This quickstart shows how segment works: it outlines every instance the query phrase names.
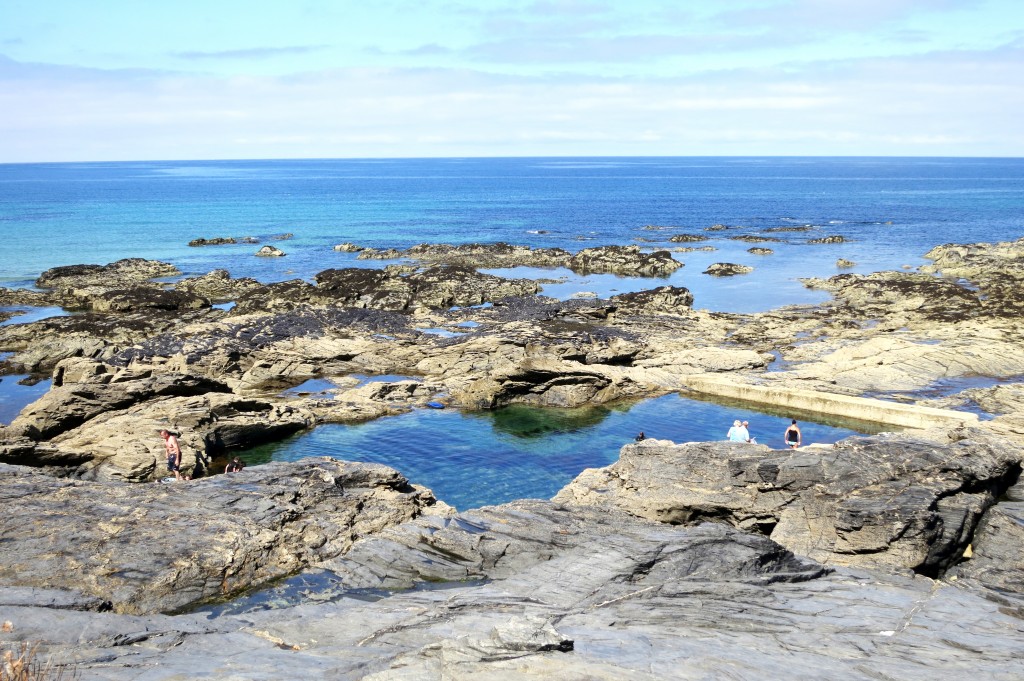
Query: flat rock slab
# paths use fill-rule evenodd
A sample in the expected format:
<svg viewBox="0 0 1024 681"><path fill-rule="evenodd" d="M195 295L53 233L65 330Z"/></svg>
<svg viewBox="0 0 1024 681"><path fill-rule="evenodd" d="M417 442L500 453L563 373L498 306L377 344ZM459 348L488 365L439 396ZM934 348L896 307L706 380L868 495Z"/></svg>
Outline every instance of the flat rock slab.
<svg viewBox="0 0 1024 681"><path fill-rule="evenodd" d="M179 483L123 484L56 478L31 469L0 464L0 495L5 510L0 525L0 585L72 590L103 601L104 608L128 614L178 610L212 598L224 598L345 552L355 539L419 515L435 503L429 490L412 486L397 471L381 465L343 462L330 459L306 459L299 462L277 462L235 473Z"/></svg>
<svg viewBox="0 0 1024 681"><path fill-rule="evenodd" d="M395 564L397 572L409 574L438 559L449 565L478 565L485 581L449 583L443 588L367 592L342 586L325 602L220 615L139 616L26 606L24 593L0 589L0 608L13 625L0 642L44 641L42 654L75 661L82 679L279 679L283 677L346 679L710 679L921 679L969 677L1010 681L1024 675L1019 645L1024 623L973 592L929 579L846 570L832 572L793 556L770 541L717 524L681 528L643 520L616 511L568 508L548 502L518 502L445 519L420 518L354 544L348 557L333 561L339 583L371 577L373 565Z"/></svg>

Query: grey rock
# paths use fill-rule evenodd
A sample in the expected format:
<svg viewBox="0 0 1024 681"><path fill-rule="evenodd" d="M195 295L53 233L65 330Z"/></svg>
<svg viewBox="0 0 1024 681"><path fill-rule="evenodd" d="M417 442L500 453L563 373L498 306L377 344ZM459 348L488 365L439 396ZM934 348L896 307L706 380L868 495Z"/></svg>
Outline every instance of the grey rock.
<svg viewBox="0 0 1024 681"><path fill-rule="evenodd" d="M950 574L959 578L974 580L1004 598L1010 594L1015 595L1016 607L1024 617L1024 501L1012 502L1002 502L987 511L975 533L973 542L965 560L954 568Z"/></svg>
<svg viewBox="0 0 1024 681"><path fill-rule="evenodd" d="M796 553L830 564L911 570L937 576L959 561L983 512L991 506L1016 474L1018 455L1013 447L998 441L964 439L945 445L913 437L891 435L846 439L832 447L804 447L798 450L774 451L762 445L723 442L677 444L650 439L623 447L619 461L606 468L587 470L554 498L559 502L620 508L646 518L675 523L692 523L707 519L721 520L741 528L764 533Z"/></svg>
<svg viewBox="0 0 1024 681"><path fill-rule="evenodd" d="M731 263L713 263L702 273L717 277L732 276L752 272L754 268L746 265Z"/></svg>
<svg viewBox="0 0 1024 681"><path fill-rule="evenodd" d="M131 258L117 261L107 265L73 265L52 268L42 273L35 283L37 287L50 289L92 286L100 286L104 288L114 288L134 283L140 283L159 277L175 276L181 274L177 268L168 263L138 258Z"/></svg>
<svg viewBox="0 0 1024 681"><path fill-rule="evenodd" d="M775 237L769 237L757 235L744 234L744 235L729 236L728 239L754 243L782 243L783 240Z"/></svg>
<svg viewBox="0 0 1024 681"><path fill-rule="evenodd" d="M229 245L238 243L234 237L216 237L212 238L197 238L188 242L188 246L192 247L196 247L216 245Z"/></svg>
<svg viewBox="0 0 1024 681"><path fill-rule="evenodd" d="M389 525L413 518L435 502L429 491L410 486L400 474L382 465L309 459L293 463L273 463L207 479L168 484L132 485L55 478L29 469L0 464L0 494L5 510L0 547L0 583L7 587L71 590L107 601L116 612L143 613L175 610L213 598L229 596L344 552L357 537L371 535ZM18 522L16 518L32 518L32 522Z"/></svg>
<svg viewBox="0 0 1024 681"><path fill-rule="evenodd" d="M767 540L711 524L691 528L667 526L594 509L569 509L541 502L519 502L450 519L419 518L355 542L348 554L331 562L340 571L326 601L301 585L299 598L276 608L258 600L249 608L229 608L219 615L131 615L25 606L25 596L0 594L0 607L14 626L0 641L42 641L41 653L76 662L83 679L177 679L181 678L278 679L281 675L344 679L692 679L837 678L872 681L882 678L925 680L965 675L1008 681L1024 674L1019 652L1020 620L970 590L926 579L840 569L834 572L792 557ZM384 582L394 559L397 574L431 573L433 565L476 564L491 577L409 590L351 591L344 585L362 573L367 584ZM371 565L380 566L385 575L370 575ZM394 555L384 550L383 542L397 547Z"/></svg>
<svg viewBox="0 0 1024 681"><path fill-rule="evenodd" d="M78 426L99 415L123 409L159 397L200 395L212 392L229 392L225 385L207 378L177 374L145 375L126 380L113 371L104 375L109 381L104 383L64 383L63 373L58 366L53 387L41 398L24 409L9 427L9 432L17 436L26 436L35 440L47 440Z"/></svg>
<svg viewBox="0 0 1024 681"><path fill-rule="evenodd" d="M683 287L665 286L650 290L621 294L612 297L610 301L618 310L632 314L681 314L691 309L693 304L693 294L687 289Z"/></svg>
<svg viewBox="0 0 1024 681"><path fill-rule="evenodd" d="M684 265L673 259L668 251L642 252L638 246L603 246L581 250L570 258L565 266L577 273L609 273L638 276L667 276Z"/></svg>

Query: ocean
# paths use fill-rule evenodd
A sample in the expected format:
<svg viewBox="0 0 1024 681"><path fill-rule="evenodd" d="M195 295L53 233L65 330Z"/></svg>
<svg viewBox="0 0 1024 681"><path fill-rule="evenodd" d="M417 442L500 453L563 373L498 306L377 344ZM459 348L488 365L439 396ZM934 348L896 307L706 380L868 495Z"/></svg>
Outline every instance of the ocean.
<svg viewBox="0 0 1024 681"><path fill-rule="evenodd" d="M169 261L190 276L221 268L266 282L311 277L326 268L384 266L332 248L343 241L376 248L405 248L420 243L500 242L570 250L606 244L633 244L653 249L709 245L713 250L674 253L685 266L663 279L574 274L566 270L486 270L508 276L542 276L558 280L542 292L561 299L581 294L606 295L670 284L691 289L698 309L746 313L826 300L826 294L803 287L799 278L917 267L929 249L941 243L1015 240L1024 235L1024 159L898 158L514 158L149 162L0 165L0 226L6 239L0 262L0 286L30 288L40 272L55 266L142 257ZM513 411L474 416L423 412L360 426L330 426L247 453L252 462L317 454L381 461L439 489L462 507L551 494L586 466L607 465L636 430L681 441L722 438L733 418L748 418L777 445L787 417L671 397L566 418L569 424L525 435L509 424L549 419L552 412ZM19 386L12 375L0 379L0 420L7 422L47 385ZM254 258L258 244L188 247L191 239L250 236L286 251L282 258ZM831 442L864 428L842 424L809 424L817 442ZM702 272L715 261L752 265L751 274L719 279ZM668 241L675 234L705 235L706 241L684 245ZM416 451L379 444L389 441L423 443ZM844 243L812 244L809 240L842 235ZM759 243L736 239L739 235L777 239ZM769 247L771 255L752 255L751 246ZM853 268L839 269L839 258L855 262Z"/></svg>
<svg viewBox="0 0 1024 681"><path fill-rule="evenodd" d="M856 262L853 273L920 265L924 253L937 243L1012 240L1024 235L1024 159L860 158L548 158L151 162L0 165L0 222L6 241L0 267L0 286L30 286L41 271L57 265L110 262L130 256L171 261L189 276L220 267L267 282L304 277L332 267L382 266L331 250L342 241L378 248L405 248L418 243L502 242L572 250L604 244L635 244L652 248L673 247L667 238L680 233L702 234L714 250L676 254L686 265L666 280L630 280L609 275L581 278L564 271L565 284L544 292L561 298L583 290L604 295L668 283L691 288L697 308L748 313L786 304L821 301L823 295L804 288L798 277L835 275L838 257ZM254 245L188 247L191 239L252 236L283 248L286 258L256 258ZM753 265L752 274L721 280L702 273L713 261ZM783 241L755 244L729 238L745 234L769 236ZM841 234L847 243L811 246L808 239ZM753 245L772 247L772 256L748 254ZM807 232L765 231L809 225ZM714 232L704 230L719 223L736 229ZM283 233L295 235L286 241L267 241Z"/></svg>

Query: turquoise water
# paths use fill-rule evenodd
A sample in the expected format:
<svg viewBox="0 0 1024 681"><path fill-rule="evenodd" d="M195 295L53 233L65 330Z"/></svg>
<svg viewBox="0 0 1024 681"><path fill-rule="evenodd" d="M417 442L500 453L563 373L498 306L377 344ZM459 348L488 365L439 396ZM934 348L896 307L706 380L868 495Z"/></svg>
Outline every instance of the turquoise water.
<svg viewBox="0 0 1024 681"><path fill-rule="evenodd" d="M784 158L649 158L569 159L511 159L300 160L0 165L0 222L6 238L0 285L28 286L41 271L56 265L109 262L126 256L168 260L190 275L220 267L265 281L307 277L330 267L382 265L331 250L334 244L349 241L368 246L404 248L420 242L504 242L577 250L590 245L635 243L654 248L673 247L666 239L679 232L705 233L718 251L677 254L686 266L666 280L621 281L603 277L565 287L578 290L631 290L667 283L691 288L698 308L744 312L821 299L821 293L806 290L797 277L835 275L837 257L855 261L854 273L922 264L921 255L939 242L1014 240L1024 233L1024 159ZM256 258L254 244L189 248L191 238L252 235L283 248L285 258ZM752 265L754 273L722 280L701 274L708 264L721 261ZM752 244L727 238L744 233L775 236L784 242L767 244L776 254L762 257L746 253ZM842 233L851 243L811 246L806 239ZM768 232L774 228L810 224L810 232ZM729 232L702 232L717 223L743 227ZM292 240L270 241L272 235L294 233Z"/></svg>
<svg viewBox="0 0 1024 681"><path fill-rule="evenodd" d="M250 466L272 460L294 460L309 456L327 456L348 460L383 463L400 471L412 482L430 487L438 498L462 510L524 498L549 498L586 468L607 466L617 460L620 448L642 431L647 437L678 442L722 440L734 419L749 420L751 433L759 443L783 449L782 436L790 421L788 414L762 414L742 408L692 400L673 394L654 399L612 406L571 409L542 409L519 405L488 412L462 413L458 411L423 409L358 425L325 425L280 442L241 452L241 456ZM800 420L805 443L831 443L855 433L869 431L868 426L835 422L831 425Z"/></svg>
<svg viewBox="0 0 1024 681"><path fill-rule="evenodd" d="M804 288L798 278L834 276L838 257L856 262L855 273L923 264L922 254L940 243L1014 240L1024 235L1024 159L858 158L518 158L508 159L300 160L43 164L0 164L0 225L6 240L0 263L0 286L29 286L48 267L140 257L166 260L190 276L221 268L266 282L306 278L331 267L383 267L384 261L361 261L332 247L345 241L378 248L405 248L420 243L504 242L572 251L603 244L638 244L647 248L673 248L672 234L702 234L716 251L674 254L685 266L663 280L574 274L565 270L508 270L502 275L556 278L543 292L563 299L584 291L604 296L668 284L690 288L697 308L744 313L824 300L826 294ZM640 429L652 437L680 441L722 439L733 418L747 418L760 442L779 446L787 415L765 415L671 396L626 407L540 412L518 408L477 415L427 409L358 426L328 426L246 455L253 462L318 454L383 461L462 509L522 497L549 497L585 467L607 465ZM18 386L16 376L0 380L0 420L10 419L47 386ZM287 252L283 258L255 258L256 244L188 248L191 239L254 236ZM701 273L714 261L753 265L751 273L721 280ZM806 441L831 442L852 430L805 422ZM754 244L729 238L744 234L770 236L781 242ZM850 242L816 246L807 240L838 233ZM753 245L770 247L775 254L761 257L746 252ZM724 231L704 231L717 223L734 227ZM777 231L804 225L809 231ZM38 317L54 310L31 310Z"/></svg>

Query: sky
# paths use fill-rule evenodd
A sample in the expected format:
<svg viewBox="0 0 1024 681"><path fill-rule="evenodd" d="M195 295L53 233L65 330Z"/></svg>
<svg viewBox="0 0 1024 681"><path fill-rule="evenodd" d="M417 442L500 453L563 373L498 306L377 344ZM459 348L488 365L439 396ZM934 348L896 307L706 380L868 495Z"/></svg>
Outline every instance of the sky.
<svg viewBox="0 0 1024 681"><path fill-rule="evenodd" d="M129 160L519 156L1024 156L1024 2L1017 0L295 0L0 0L0 163Z"/></svg>

